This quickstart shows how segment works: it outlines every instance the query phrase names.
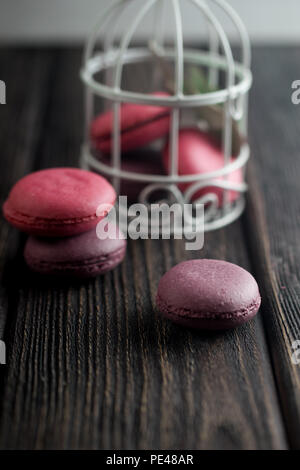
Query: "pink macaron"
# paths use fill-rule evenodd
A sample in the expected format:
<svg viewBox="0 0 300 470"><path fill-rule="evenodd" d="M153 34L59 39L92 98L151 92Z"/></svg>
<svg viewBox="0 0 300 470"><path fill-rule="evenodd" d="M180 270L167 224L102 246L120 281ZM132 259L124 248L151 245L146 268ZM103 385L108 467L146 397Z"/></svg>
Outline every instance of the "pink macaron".
<svg viewBox="0 0 300 470"><path fill-rule="evenodd" d="M170 109L166 107L136 104L132 103L126 103L121 105L120 118L121 140L121 149L123 152L142 147L151 142L168 134L170 123ZM91 126L90 133L92 142L95 148L104 153L110 153L112 146L113 120L113 112L110 110L94 118ZM155 93L156 96L168 96L168 93Z"/></svg>
<svg viewBox="0 0 300 470"><path fill-rule="evenodd" d="M249 272L237 265L220 260L206 259L197 259L180 263L167 272L159 282L156 301L157 308L167 318L181 325L193 328L217 330L236 327L252 319L257 313L260 307L261 299L258 286L254 278Z"/></svg>
<svg viewBox="0 0 300 470"><path fill-rule="evenodd" d="M221 150L209 135L195 129L182 129L179 134L178 145L178 175L184 175L203 174L212 172L221 169L224 165L224 157ZM219 205L222 204L223 189L218 187L209 186L195 192L193 196L193 200L201 197L208 193L212 193L218 195ZM242 183L243 177L240 169L233 172L228 175L227 181L234 183ZM163 153L163 164L168 171L170 158L169 157L170 147L168 142ZM228 193L228 200L233 203L238 197L238 192L231 190ZM180 189L184 191L193 183L180 184ZM218 179L222 180L222 176Z"/></svg>
<svg viewBox="0 0 300 470"><path fill-rule="evenodd" d="M24 177L15 184L3 206L4 216L11 224L22 231L34 235L50 237L61 237L75 235L90 230L106 215L105 210L99 217L96 213L99 205L114 205L116 198L116 194L110 183L101 176L88 171L75 168L54 168L34 172Z"/></svg>

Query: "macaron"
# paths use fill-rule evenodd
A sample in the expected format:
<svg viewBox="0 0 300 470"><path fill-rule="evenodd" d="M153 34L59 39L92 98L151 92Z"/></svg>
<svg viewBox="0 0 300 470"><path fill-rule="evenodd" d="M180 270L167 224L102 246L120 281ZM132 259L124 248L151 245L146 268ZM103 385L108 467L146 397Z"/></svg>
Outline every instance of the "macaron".
<svg viewBox="0 0 300 470"><path fill-rule="evenodd" d="M247 322L257 314L261 301L258 285L252 275L244 269L234 264L220 260L206 259L198 259L183 262L175 266L164 275L159 282L156 300L157 309L167 318L183 326L200 329L216 330L233 328Z"/></svg>
<svg viewBox="0 0 300 470"><path fill-rule="evenodd" d="M168 134L170 123L170 108L158 106L144 105L129 103L121 104L120 117L121 143L121 149L123 152L142 147L151 142L163 137ZM104 153L109 153L112 147L113 121L113 112L110 110L95 118L91 124L90 133L91 139L94 147ZM156 96L168 96L168 93L155 93Z"/></svg>
<svg viewBox="0 0 300 470"><path fill-rule="evenodd" d="M178 145L178 175L192 175L209 173L221 169L224 165L224 157L221 150L213 139L207 134L196 129L183 129L179 132ZM209 193L217 194L219 205L222 205L223 193L223 189L215 186L208 186L195 192L192 199L195 200ZM244 179L240 169L230 173L227 177L227 181L234 183L241 183ZM165 168L168 172L170 161L170 147L168 142L163 153L163 160ZM227 193L229 202L235 201L238 197L238 192L231 190ZM184 191L193 183L179 184L180 189ZM219 180L225 179L224 177L220 177ZM234 160L232 157L231 162Z"/></svg>
<svg viewBox="0 0 300 470"><path fill-rule="evenodd" d="M129 152L123 154L121 165L122 170L138 174L155 175L164 175L165 171L161 159L161 153L162 152L150 149L144 149L140 150L136 150ZM122 179L120 187L120 195L127 196L129 202L137 202L140 194L145 187L151 183L127 179ZM105 157L100 160L108 165L110 165L110 159Z"/></svg>
<svg viewBox="0 0 300 470"><path fill-rule="evenodd" d="M125 255L126 247L126 241L123 234L115 227L115 237L102 240L97 237L96 228L82 234L70 237L62 238L39 238L31 236L27 240L24 251L24 257L29 268L36 272L47 275L71 277L84 278L97 276L113 269L122 261Z"/></svg>
<svg viewBox="0 0 300 470"><path fill-rule="evenodd" d="M34 172L24 177L15 184L3 206L4 216L13 226L29 234L48 237L69 236L75 235L92 229L107 213L103 212L99 217L96 212L100 205L111 205L115 203L116 195L115 191L109 182L101 176L91 172L75 168L54 168Z"/></svg>

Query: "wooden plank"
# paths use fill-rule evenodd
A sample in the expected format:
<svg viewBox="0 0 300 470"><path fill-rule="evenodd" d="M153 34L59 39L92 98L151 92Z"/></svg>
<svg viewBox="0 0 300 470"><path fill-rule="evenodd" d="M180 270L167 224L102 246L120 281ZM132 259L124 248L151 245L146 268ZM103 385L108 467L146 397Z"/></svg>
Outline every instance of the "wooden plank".
<svg viewBox="0 0 300 470"><path fill-rule="evenodd" d="M161 319L153 309L156 286L160 276L167 268L186 256L179 244L163 243L163 257L159 255L162 244L150 242L130 242L126 262L119 269L103 278L80 285L50 285L42 280L30 277L19 293L18 313L4 401L2 428L3 446L7 448L244 448L285 448L286 444L266 348L259 319L236 331L219 334L200 334L181 329ZM243 246L236 242L236 253L221 234L206 244L206 256L223 256L216 252L221 249L225 258L242 263ZM238 227L230 230L235 242L240 235Z"/></svg>
<svg viewBox="0 0 300 470"><path fill-rule="evenodd" d="M7 378L3 397L0 442L2 448L47 448L182 449L282 449L288 446L275 386L261 316L239 329L223 333L199 333L180 328L160 318L154 307L157 284L162 274L173 265L192 256L227 259L250 269L250 264L244 241L244 227L240 221L227 228L207 235L204 250L198 253L186 252L182 241L130 241L125 262L115 271L95 280L78 283L61 283L28 274L18 256L15 272L15 297L12 309L16 318L11 333L11 348ZM42 137L34 167L77 164L82 132L81 94L77 74L80 56L74 50L57 53L54 72Z"/></svg>
<svg viewBox="0 0 300 470"><path fill-rule="evenodd" d="M291 357L293 352L292 343L296 340L300 340L300 274L299 270L300 258L300 201L299 197L300 163L299 155L300 143L300 106L293 105L291 101L291 83L300 76L299 60L300 56L299 48L262 48L255 50L254 61L255 84L252 97L251 124L253 159L250 176L251 186L248 209L245 218L245 232L249 247L254 268L263 292L263 319L272 357L273 365L290 443L293 448L300 449L300 366L292 363Z"/></svg>
<svg viewBox="0 0 300 470"><path fill-rule="evenodd" d="M7 90L7 104L0 106L0 119L1 125L0 138L2 171L0 175L1 193L1 206L4 201L12 185L22 176L33 168L33 162L39 142L41 127L45 112L45 105L47 98L47 86L49 82L49 75L52 59L52 54L46 51L42 53L27 50L19 51L13 49L9 50L0 49L0 78L5 81ZM13 278L14 255L18 249L20 238L18 232L13 229L1 217L0 224L0 276L1 288L0 329L0 339L4 334L8 305L9 289L14 287L8 285Z"/></svg>

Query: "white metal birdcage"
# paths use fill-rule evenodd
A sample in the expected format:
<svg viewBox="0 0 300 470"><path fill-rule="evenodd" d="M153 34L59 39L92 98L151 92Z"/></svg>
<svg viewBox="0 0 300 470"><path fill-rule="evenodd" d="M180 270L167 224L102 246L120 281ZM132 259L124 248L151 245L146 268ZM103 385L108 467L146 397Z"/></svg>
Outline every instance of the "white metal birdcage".
<svg viewBox="0 0 300 470"><path fill-rule="evenodd" d="M238 218L244 209L247 186L245 180L245 168L250 154L247 139L248 93L252 83L252 75L250 70L251 52L247 31L238 15L225 0L119 0L110 5L96 24L86 43L81 77L86 86L85 103L85 141L82 148L81 165L109 177L118 193L122 180L144 183L144 187L139 196L139 202L149 203L151 196L158 190L166 190L178 203L203 202L208 208L205 218L205 230L213 230L225 226ZM122 155L120 143L120 107L125 103L145 104L169 107L171 111L171 121L169 134L170 146L170 162L168 174L142 174L122 169ZM181 114L186 111L216 105L222 109L222 147L224 158L224 165L214 172L201 174L178 174L178 137L181 124ZM122 77L125 65L152 61L153 67L161 67L161 63L153 60L153 47L157 50L161 59L171 64L174 72L174 92L168 96L157 96L132 90L127 90L122 87ZM89 132L90 124L95 114L94 102L98 96L110 103L113 110L113 122L111 162L102 161L92 153ZM186 47L182 15L185 4L193 4L199 17L199 24L204 19L208 26L207 47L197 49ZM211 89L206 92L187 95L184 91L184 82L185 70L189 65L205 67L207 72L207 79ZM229 40L219 18L218 11L224 19L226 14L237 30L241 49L241 58L235 61ZM153 31L147 39L145 46L135 46L134 37L139 26L153 9L154 22ZM238 155L232 160L232 135L234 126L237 124L243 138ZM217 204L215 193L206 193L195 201L194 196L201 189L213 187L221 188L223 196L223 205ZM134 12L122 35L119 20L124 12L131 4L135 4ZM171 44L167 43L163 33L167 22L174 22L174 39ZM229 182L228 175L239 169L242 174L242 181L238 183ZM240 197L230 202L228 196L230 191L235 191ZM95 50L99 43L99 34L101 38L102 50L96 54ZM103 74L103 78L99 79L99 72ZM219 78L223 75L223 81Z"/></svg>

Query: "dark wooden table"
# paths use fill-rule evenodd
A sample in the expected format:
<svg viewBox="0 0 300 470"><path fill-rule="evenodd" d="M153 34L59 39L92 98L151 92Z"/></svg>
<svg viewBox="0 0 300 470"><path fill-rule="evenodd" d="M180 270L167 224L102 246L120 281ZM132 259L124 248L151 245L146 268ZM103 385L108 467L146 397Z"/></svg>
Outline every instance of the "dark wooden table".
<svg viewBox="0 0 300 470"><path fill-rule="evenodd" d="M252 160L249 170L250 189L246 211L240 220L226 228L206 235L204 249L197 253L185 251L183 241L129 241L126 259L119 268L103 277L81 283L51 283L28 273L21 258L25 237L0 219L0 336L7 344L7 366L0 366L1 378L0 386L1 416L0 447L6 449L176 449L273 449L300 448L300 366L292 363L292 343L300 337L300 108L291 103L291 82L300 78L300 48L256 48L254 52L254 85L251 95L250 120ZM0 78L7 83L7 104L0 106L1 204L13 183L28 172L54 166L77 165L82 136L82 86L77 76L82 51L75 49L1 49L0 54ZM261 311L254 321L233 331L211 334L199 333L183 329L161 319L154 309L155 293L160 276L173 265L192 256L227 259L252 271L259 283L263 300Z"/></svg>

